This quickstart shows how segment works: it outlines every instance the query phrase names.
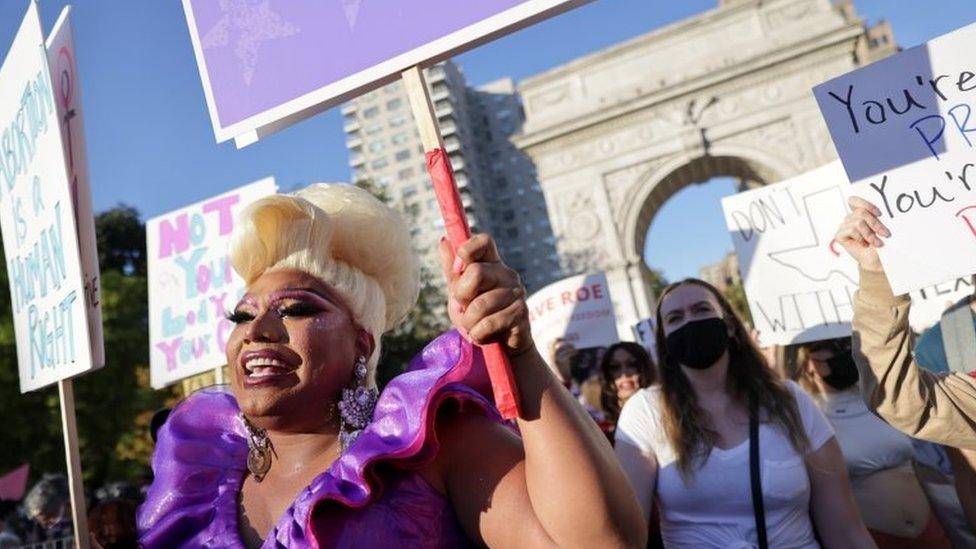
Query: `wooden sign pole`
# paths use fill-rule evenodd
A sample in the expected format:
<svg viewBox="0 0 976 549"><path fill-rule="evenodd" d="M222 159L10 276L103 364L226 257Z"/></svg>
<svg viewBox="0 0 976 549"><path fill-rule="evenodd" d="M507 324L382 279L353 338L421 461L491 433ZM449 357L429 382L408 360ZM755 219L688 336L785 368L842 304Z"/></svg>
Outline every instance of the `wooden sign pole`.
<svg viewBox="0 0 976 549"><path fill-rule="evenodd" d="M75 542L76 549L89 549L90 545L84 489L78 441L73 388L73 383L71 379L58 381L62 423L66 458Z"/></svg>
<svg viewBox="0 0 976 549"><path fill-rule="evenodd" d="M402 76L427 159L427 166L430 173L450 244L454 251L472 236L459 198L457 187L444 148L443 140L436 121L436 114L432 105L421 66L414 66L403 72ZM482 347L488 372L494 393L495 403L504 418L513 419L520 416L519 397L508 358L500 344L492 343Z"/></svg>

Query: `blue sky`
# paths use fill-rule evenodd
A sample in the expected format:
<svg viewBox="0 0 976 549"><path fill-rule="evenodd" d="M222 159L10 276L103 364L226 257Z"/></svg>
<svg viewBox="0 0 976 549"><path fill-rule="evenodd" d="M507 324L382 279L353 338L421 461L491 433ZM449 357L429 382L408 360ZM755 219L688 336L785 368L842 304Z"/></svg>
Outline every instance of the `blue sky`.
<svg viewBox="0 0 976 549"><path fill-rule="evenodd" d="M71 2L85 118L94 204L97 211L121 202L137 207L145 219L272 174L284 189L317 181L348 180L347 154L337 108L241 150L215 143L181 5L177 0L132 1L114 0L41 0L41 15L47 32L63 6ZM476 85L509 75L517 80L716 6L718 0L598 0L588 5L462 55L457 59L471 84ZM717 182L685 189L665 205L650 230L647 260L671 278L697 274L700 265L718 260L730 247L718 199L733 190L729 182ZM855 0L858 11L869 21L885 18L892 22L899 44L908 47L976 20L976 8L970 0L915 1ZM5 54L28 4L27 0L0 0L0 54ZM695 231L687 230L689 217L695 219Z"/></svg>

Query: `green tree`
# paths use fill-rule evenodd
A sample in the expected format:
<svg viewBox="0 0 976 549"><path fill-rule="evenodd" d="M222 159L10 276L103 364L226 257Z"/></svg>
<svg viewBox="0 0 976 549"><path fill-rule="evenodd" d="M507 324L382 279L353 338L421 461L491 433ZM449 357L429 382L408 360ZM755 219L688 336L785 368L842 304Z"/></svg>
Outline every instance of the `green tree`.
<svg viewBox="0 0 976 549"><path fill-rule="evenodd" d="M436 282L437 278L433 274L426 266L421 266L421 287L418 302L403 323L382 338L382 348L377 371L377 383L382 388L391 379L403 371L409 360L422 350L425 345L449 327L448 317L446 311L446 297ZM379 199L393 207L397 207L383 189L366 180L359 180L356 185L370 192ZM410 222L416 219L416 209L408 206L402 206L398 208Z"/></svg>
<svg viewBox="0 0 976 549"><path fill-rule="evenodd" d="M134 208L121 205L95 216L101 274L99 299L102 309L106 365L101 369L76 378L74 385L82 465L87 487L91 489L105 482L119 480L138 481L148 473L148 459L151 448L146 430L152 412L174 398L172 391L153 391L148 384L148 317L145 246L145 228ZM0 266L0 414L8 418L23 418L8 423L0 440L5 449L0 455L0 472L28 460L35 473L65 469L57 391L54 386L20 396L18 388L15 347L5 266Z"/></svg>

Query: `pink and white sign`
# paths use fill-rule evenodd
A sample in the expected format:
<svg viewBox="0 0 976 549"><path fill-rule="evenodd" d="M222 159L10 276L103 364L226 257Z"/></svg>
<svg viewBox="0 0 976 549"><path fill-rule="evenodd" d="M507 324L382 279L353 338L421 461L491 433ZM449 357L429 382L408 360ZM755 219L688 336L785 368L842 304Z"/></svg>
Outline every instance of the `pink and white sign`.
<svg viewBox="0 0 976 549"><path fill-rule="evenodd" d="M233 270L227 255L230 238L238 213L251 202L276 192L274 178L267 178L149 220L146 225L148 263L151 385L156 389L225 364L226 339L233 326L225 317L244 293L244 283Z"/></svg>
<svg viewBox="0 0 976 549"><path fill-rule="evenodd" d="M542 356L548 359L550 344L555 339L561 337L578 349L593 347L607 346L619 340L616 320L605 274L601 272L592 274L569 277L551 284L539 290L527 299L530 312L531 329L537 348Z"/></svg>

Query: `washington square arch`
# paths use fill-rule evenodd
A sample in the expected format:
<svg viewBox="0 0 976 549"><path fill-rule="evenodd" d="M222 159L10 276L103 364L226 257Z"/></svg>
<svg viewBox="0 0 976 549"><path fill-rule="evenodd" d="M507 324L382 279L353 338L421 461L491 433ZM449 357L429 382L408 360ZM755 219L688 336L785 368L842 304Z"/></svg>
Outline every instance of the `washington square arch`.
<svg viewBox="0 0 976 549"><path fill-rule="evenodd" d="M837 157L810 88L815 85L897 51L888 24L866 25L849 1L811 0L721 0L716 8L529 78L519 86L527 119L515 144L533 160L545 198L560 257L583 258L578 269L606 271L622 336L636 320L650 316L655 297L650 288L650 272L643 260L645 238L653 218L665 201L684 187L720 176L736 177L742 188L773 183L816 167Z"/></svg>

